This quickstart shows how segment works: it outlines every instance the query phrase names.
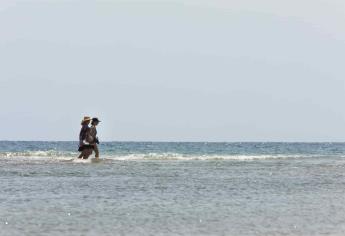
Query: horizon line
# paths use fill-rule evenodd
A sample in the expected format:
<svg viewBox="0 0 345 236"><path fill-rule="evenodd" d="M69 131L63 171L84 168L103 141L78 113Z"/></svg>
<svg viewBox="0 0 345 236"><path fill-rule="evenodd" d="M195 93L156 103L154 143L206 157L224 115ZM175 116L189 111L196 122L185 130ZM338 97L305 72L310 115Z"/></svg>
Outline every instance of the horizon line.
<svg viewBox="0 0 345 236"><path fill-rule="evenodd" d="M345 139L344 141L291 141L175 141L152 141L148 140L142 141L134 140L136 141L130 140L104 140L106 141L101 141L101 143L116 143L114 142L123 143L345 143ZM0 142L80 142L77 140L0 140Z"/></svg>

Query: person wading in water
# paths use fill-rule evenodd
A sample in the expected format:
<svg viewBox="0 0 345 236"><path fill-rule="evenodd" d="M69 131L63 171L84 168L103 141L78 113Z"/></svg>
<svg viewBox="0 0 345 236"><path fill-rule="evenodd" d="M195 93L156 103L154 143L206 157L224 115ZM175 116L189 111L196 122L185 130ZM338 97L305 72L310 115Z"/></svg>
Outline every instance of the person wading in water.
<svg viewBox="0 0 345 236"><path fill-rule="evenodd" d="M90 144L87 140L90 130L89 123L90 125L91 118L87 116L85 116L81 123L82 127L79 136L79 146L78 151L82 153L77 157L80 159L88 159L88 157L92 154L93 148L94 146Z"/></svg>
<svg viewBox="0 0 345 236"><path fill-rule="evenodd" d="M99 151L98 147L99 141L97 135L97 131L96 127L99 123L101 121L97 118L92 118L91 127L89 130L88 136L89 136L88 140L91 146L92 144L93 148L94 152L95 150L95 158L98 159L99 159Z"/></svg>

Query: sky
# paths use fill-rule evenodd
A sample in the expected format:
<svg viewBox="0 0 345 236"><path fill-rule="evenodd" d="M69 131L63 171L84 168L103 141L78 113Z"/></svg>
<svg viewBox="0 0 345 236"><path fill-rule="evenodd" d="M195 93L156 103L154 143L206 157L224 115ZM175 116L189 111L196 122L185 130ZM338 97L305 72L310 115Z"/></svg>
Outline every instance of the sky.
<svg viewBox="0 0 345 236"><path fill-rule="evenodd" d="M240 142L249 141L277 141L298 142L345 141L345 13L345 1L341 0L240 0L162 0L158 1L136 0L112 1L64 0L0 0L0 114L2 125L0 140L77 140L80 128L80 121L84 115L95 116L102 121L98 129L100 140L107 141L204 141Z"/></svg>

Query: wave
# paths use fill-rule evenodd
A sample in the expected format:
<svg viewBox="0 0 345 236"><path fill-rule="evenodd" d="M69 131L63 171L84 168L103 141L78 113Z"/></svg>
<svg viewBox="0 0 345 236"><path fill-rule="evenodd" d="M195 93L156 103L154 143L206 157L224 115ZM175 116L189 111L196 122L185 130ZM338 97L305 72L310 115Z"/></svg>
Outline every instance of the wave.
<svg viewBox="0 0 345 236"><path fill-rule="evenodd" d="M7 159L36 160L62 160L66 159L67 160L72 158L77 155L77 153L69 152L62 152L54 150L42 151L38 150L40 151L33 151L13 152L0 152L0 160L3 159Z"/></svg>
<svg viewBox="0 0 345 236"><path fill-rule="evenodd" d="M296 154L260 154L252 155L254 154L226 155L219 155L215 154L209 155L186 155L178 153L135 153L131 154L105 154L100 157L104 160L111 161L155 161L163 160L189 161L194 160L207 161L228 160L239 161L262 160L285 159L294 159L316 157L321 157L320 155ZM76 152L62 152L54 150L50 150L46 151L36 151L14 152L0 152L0 159L25 160L44 160L57 161L72 160L76 158L79 154Z"/></svg>
<svg viewBox="0 0 345 236"><path fill-rule="evenodd" d="M145 160L179 160L184 161L199 160L203 161L232 160L236 161L257 160L281 159L295 159L309 157L305 155L183 155L176 153L151 153L149 154L133 154L121 156L106 156L105 159L120 160L126 161L129 160L138 160L136 161Z"/></svg>

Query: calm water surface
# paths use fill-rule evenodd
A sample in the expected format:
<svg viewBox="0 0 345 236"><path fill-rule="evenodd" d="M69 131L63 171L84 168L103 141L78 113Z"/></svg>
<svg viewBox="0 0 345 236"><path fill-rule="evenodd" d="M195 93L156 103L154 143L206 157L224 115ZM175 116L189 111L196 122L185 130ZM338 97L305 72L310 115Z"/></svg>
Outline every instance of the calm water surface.
<svg viewBox="0 0 345 236"><path fill-rule="evenodd" d="M102 144L100 148L103 155L103 161L99 163L75 161L77 143L72 142L0 142L0 235L181 235L345 235L345 143L317 143L313 144L297 143L122 143L118 142Z"/></svg>

